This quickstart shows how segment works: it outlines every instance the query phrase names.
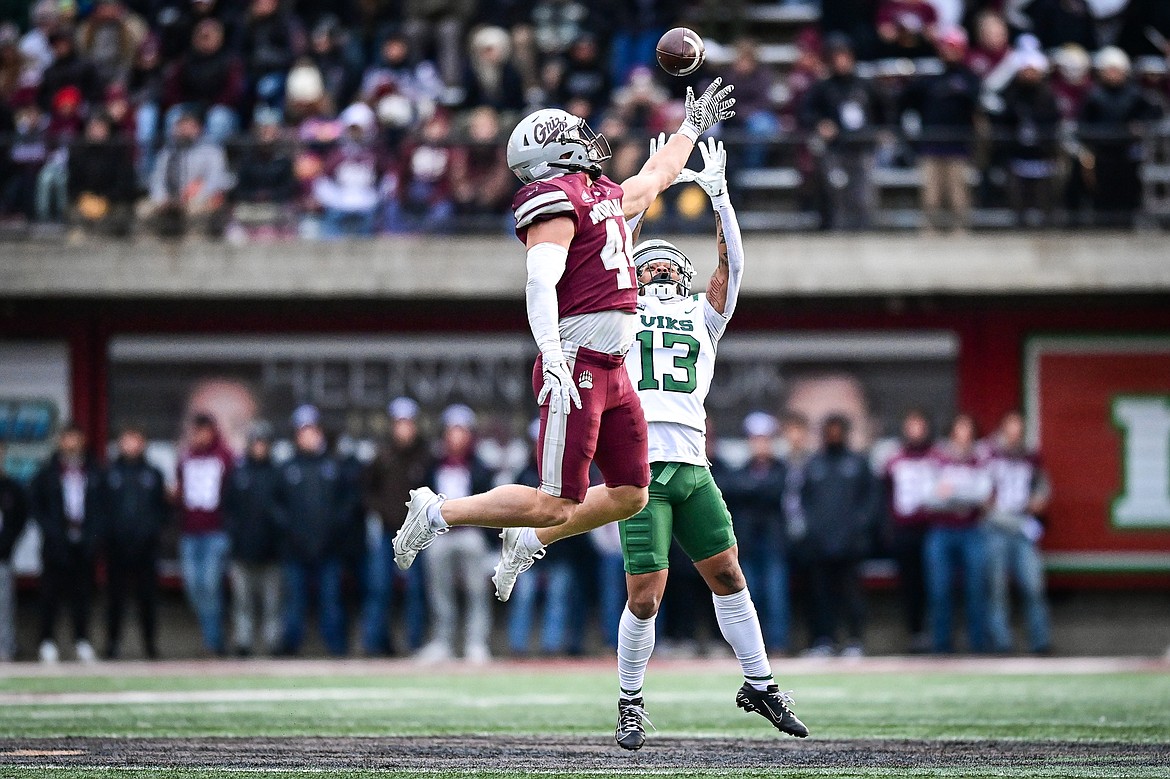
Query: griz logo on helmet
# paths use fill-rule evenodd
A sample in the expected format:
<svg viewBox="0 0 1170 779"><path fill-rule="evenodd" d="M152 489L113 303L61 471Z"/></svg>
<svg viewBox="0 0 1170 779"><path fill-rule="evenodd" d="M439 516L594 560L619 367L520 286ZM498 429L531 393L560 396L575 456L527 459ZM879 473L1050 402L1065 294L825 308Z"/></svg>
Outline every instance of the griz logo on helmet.
<svg viewBox="0 0 1170 779"><path fill-rule="evenodd" d="M533 131L534 140L542 145L546 145L557 138L567 129L568 123L564 118L556 117L535 125L534 124Z"/></svg>

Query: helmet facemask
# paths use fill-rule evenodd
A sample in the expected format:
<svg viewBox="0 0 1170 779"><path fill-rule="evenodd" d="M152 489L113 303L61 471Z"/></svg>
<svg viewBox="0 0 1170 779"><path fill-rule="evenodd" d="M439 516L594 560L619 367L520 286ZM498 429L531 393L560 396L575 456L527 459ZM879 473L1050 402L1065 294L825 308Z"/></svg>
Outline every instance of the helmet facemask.
<svg viewBox="0 0 1170 779"><path fill-rule="evenodd" d="M683 298L689 296L693 274L693 264L682 252L666 241L654 240L641 245L635 252L634 256L639 286L639 294L651 296L664 300ZM669 264L670 272L657 269L653 276L647 281L643 281L643 274L652 265L664 265Z"/></svg>
<svg viewBox="0 0 1170 779"><path fill-rule="evenodd" d="M569 124L555 139L557 143L572 146L581 146L584 154L573 153L565 158L548 162L549 166L576 172L581 171L586 172L595 178L601 175L601 164L611 158L612 152L607 140L603 135L594 132L583 118Z"/></svg>

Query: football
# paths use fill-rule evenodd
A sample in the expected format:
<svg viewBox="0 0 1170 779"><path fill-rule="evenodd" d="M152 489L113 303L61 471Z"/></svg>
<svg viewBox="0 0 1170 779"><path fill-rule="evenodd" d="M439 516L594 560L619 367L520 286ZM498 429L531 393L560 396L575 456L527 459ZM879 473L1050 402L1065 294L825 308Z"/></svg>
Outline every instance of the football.
<svg viewBox="0 0 1170 779"><path fill-rule="evenodd" d="M705 60L705 48L702 38L693 30L683 27L677 27L668 31L659 39L656 49L657 62L666 72L674 76L686 76L696 71Z"/></svg>

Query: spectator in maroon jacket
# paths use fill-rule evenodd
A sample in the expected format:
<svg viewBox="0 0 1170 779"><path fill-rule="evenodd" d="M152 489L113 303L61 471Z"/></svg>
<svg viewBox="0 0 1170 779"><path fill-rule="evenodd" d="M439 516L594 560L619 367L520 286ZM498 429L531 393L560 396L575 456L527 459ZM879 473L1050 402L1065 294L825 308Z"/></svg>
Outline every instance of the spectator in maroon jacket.
<svg viewBox="0 0 1170 779"><path fill-rule="evenodd" d="M1002 65L1006 65L1012 50L1008 26L1001 14L988 8L979 14L976 21L975 41L967 55L967 64L981 79L985 79Z"/></svg>
<svg viewBox="0 0 1170 779"><path fill-rule="evenodd" d="M183 581L188 599L199 620L204 642L208 650L222 655L225 650L222 624L223 616L223 581L226 572L229 542L224 526L221 502L223 487L232 467L233 457L223 441L216 422L210 415L197 412L190 421L189 445L178 460L176 492L180 510L180 531L179 552Z"/></svg>
<svg viewBox="0 0 1170 779"><path fill-rule="evenodd" d="M380 203L385 164L375 147L376 121L373 111L364 103L354 103L340 114L339 123L344 129L344 134L328 157L312 184L312 198L325 210L322 228L324 237L333 238L348 235L368 236L373 233L377 210Z"/></svg>
<svg viewBox="0 0 1170 779"><path fill-rule="evenodd" d="M490 107L482 106L472 112L469 124L469 142L456 147L452 153L451 166L454 198L457 210L462 215L485 216L503 216L508 213L510 201L515 191L515 179L507 164L505 148L499 143L500 129L498 113Z"/></svg>
<svg viewBox="0 0 1170 779"><path fill-rule="evenodd" d="M885 466L884 481L890 521L887 542L898 567L900 588L905 622L910 639L910 652L924 652L930 649L930 636L925 632L926 592L923 564L923 548L929 517L926 506L934 486L937 466L931 456L932 442L930 421L922 410L914 409L906 413L902 421L901 446Z"/></svg>
<svg viewBox="0 0 1170 779"><path fill-rule="evenodd" d="M417 141L408 143L402 152L401 167L399 175L397 211L388 210L389 228L394 231L440 232L449 229L454 212L452 165L453 149L449 139L450 121L445 113L439 112L427 120L419 132Z"/></svg>
<svg viewBox="0 0 1170 779"><path fill-rule="evenodd" d="M1046 596L1045 578L1039 543L1045 531L1041 518L1047 510L1051 495L1050 482L1043 468L1039 452L1029 448L1024 438L1024 418L1019 411L1010 411L1002 420L999 431L989 443L987 459L994 485L994 493L985 522L990 583L989 634L992 649L997 652L1011 652L1010 584L1014 579L1020 591L1025 618L1030 652L1043 655L1051 650L1050 620Z"/></svg>
<svg viewBox="0 0 1170 779"><path fill-rule="evenodd" d="M959 414L952 422L947 440L938 446L933 454L937 467L937 477L928 502L931 512L924 544L924 560L932 633L932 649L938 653L952 653L953 586L956 573L962 569L969 652L984 652L987 647L986 622L987 604L986 548L983 530L980 524L983 508L992 493L990 471L976 450L976 427L970 415Z"/></svg>
<svg viewBox="0 0 1170 779"><path fill-rule="evenodd" d="M1068 44L1054 53L1052 62L1055 67L1051 81L1051 86L1055 95L1062 119L1074 121L1079 117L1086 97L1093 87L1091 60L1087 52L1080 45Z"/></svg>
<svg viewBox="0 0 1170 779"><path fill-rule="evenodd" d="M239 127L239 112L245 88L244 68L240 58L224 47L224 27L218 20L210 18L197 23L191 38L191 48L175 65L169 74L164 90L164 104L169 106L166 117L167 135L182 114L194 109L205 113L205 134L209 140L221 143L231 136Z"/></svg>

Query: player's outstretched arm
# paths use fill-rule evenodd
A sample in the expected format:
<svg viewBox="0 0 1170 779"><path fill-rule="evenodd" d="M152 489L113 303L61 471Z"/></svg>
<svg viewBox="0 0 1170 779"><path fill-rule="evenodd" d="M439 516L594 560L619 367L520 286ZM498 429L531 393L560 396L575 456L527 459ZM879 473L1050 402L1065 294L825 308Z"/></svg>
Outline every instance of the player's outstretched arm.
<svg viewBox="0 0 1170 779"><path fill-rule="evenodd" d="M708 284L707 297L709 304L721 317L721 322L716 323L720 332L733 313L738 297L743 270L744 257L739 226L727 191L726 174L726 152L722 142L709 138L706 143L700 143L699 148L704 160L704 168L700 171L684 170L682 179L696 182L710 198L715 214L718 252L718 264Z"/></svg>
<svg viewBox="0 0 1170 779"><path fill-rule="evenodd" d="M562 350L559 329L559 304L556 287L565 270L569 246L575 234L575 224L568 217L556 217L532 224L526 236L527 256L526 305L531 331L541 352L544 383L536 401L542 405L548 398L551 413L569 413L571 405L581 408L581 400Z"/></svg>
<svg viewBox="0 0 1170 779"><path fill-rule="evenodd" d="M628 218L634 217L647 209L658 195L670 186L683 169L699 136L717 123L733 116L735 99L730 97L733 85L722 87L722 80L716 78L700 97L696 98L692 89L688 87L686 102L686 117L677 132L649 158L639 173L621 183L624 191L622 204L624 215Z"/></svg>

